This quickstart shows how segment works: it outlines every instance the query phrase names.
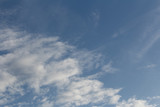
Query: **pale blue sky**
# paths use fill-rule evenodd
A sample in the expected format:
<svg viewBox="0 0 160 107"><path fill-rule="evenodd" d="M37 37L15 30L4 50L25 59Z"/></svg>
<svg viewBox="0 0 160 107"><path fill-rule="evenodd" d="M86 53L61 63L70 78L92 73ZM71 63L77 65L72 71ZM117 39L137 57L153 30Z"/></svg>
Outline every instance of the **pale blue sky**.
<svg viewBox="0 0 160 107"><path fill-rule="evenodd" d="M77 0L1 0L0 3L0 72L0 106L5 107L88 107L160 107L160 87L159 83L160 79L160 48L160 2L156 0Z"/></svg>

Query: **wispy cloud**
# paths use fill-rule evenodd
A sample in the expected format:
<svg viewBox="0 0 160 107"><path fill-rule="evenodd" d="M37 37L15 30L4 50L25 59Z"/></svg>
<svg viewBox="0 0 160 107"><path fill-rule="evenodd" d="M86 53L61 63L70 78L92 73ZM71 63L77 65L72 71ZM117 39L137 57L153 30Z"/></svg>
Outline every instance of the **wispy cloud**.
<svg viewBox="0 0 160 107"><path fill-rule="evenodd" d="M101 81L85 78L81 78L77 75L83 74L82 70L91 70L92 67L95 66L95 68L99 67L102 65L97 63L100 57L100 56L87 51L80 51L80 53L74 52L74 47L67 44L59 41L57 37L43 37L39 36L35 38L32 38L32 35L24 32L15 31L11 29L5 29L0 31L1 35L1 39L0 48L2 50L8 50L9 53L4 54L0 56L1 62L0 61L1 72L0 77L1 75L1 89L1 93L6 93L10 88L10 92L12 91L13 94L9 93L8 96L11 96L15 94L20 93L20 91L14 92L11 87L13 87L16 83L16 86L21 88L21 89L25 90L24 85L27 85L30 90L34 89L36 93L42 93L43 89L42 87L51 87L52 84L58 88L57 92L58 90L63 92L57 93L58 97L53 104L49 99L41 101L42 107L48 105L46 106L51 106L55 104L63 104L65 105L72 104L77 106L92 103L96 103L103 102L107 97L107 101L116 94L117 94L119 89L107 89L103 88L103 83L99 82ZM27 93L24 91L24 93L21 97ZM6 99L1 99L2 102ZM47 94L49 91L44 92ZM111 98L114 99L116 98Z"/></svg>
<svg viewBox="0 0 160 107"><path fill-rule="evenodd" d="M97 27L99 23L100 17L100 13L96 10L97 11L93 11L91 15L94 25L94 27Z"/></svg>
<svg viewBox="0 0 160 107"><path fill-rule="evenodd" d="M149 103L145 100L138 100L134 98L131 98L126 101L119 102L116 106L117 107L156 107L156 105L152 105L148 104Z"/></svg>
<svg viewBox="0 0 160 107"><path fill-rule="evenodd" d="M138 38L140 43L138 48L137 54L136 54L139 59L143 58L143 56L147 54L150 49L152 49L157 42L158 42L160 38L160 34L159 36L160 32L159 27L160 20L158 19L160 19L160 15L158 13L160 12L160 8L155 8L157 9L154 9L141 17L140 20L140 21L144 18L145 18L147 19L143 22L145 23L139 23L143 25L145 24L146 25L142 28L140 29L142 29L139 35L141 36Z"/></svg>
<svg viewBox="0 0 160 107"><path fill-rule="evenodd" d="M112 62L109 62L109 63L103 66L102 69L104 72L109 73L115 73L113 72L117 71L117 69L112 67Z"/></svg>
<svg viewBox="0 0 160 107"><path fill-rule="evenodd" d="M147 97L147 99L152 100L159 99L160 101L160 96L154 96L152 97Z"/></svg>
<svg viewBox="0 0 160 107"><path fill-rule="evenodd" d="M160 36L159 33L160 33L159 31L156 35L152 34L154 35L151 35L151 37L149 41L137 55L139 59L140 58L144 56L142 55L146 55L144 54L148 52L150 48L152 48L153 45L159 40Z"/></svg>
<svg viewBox="0 0 160 107"><path fill-rule="evenodd" d="M7 105L9 106L13 105L18 106L27 104L27 106L32 105L43 107L49 107L58 106L69 107L67 106L77 107L82 105L107 104L114 105L117 107L136 107L140 105L147 107L156 107L148 104L145 100L128 99L130 100L120 102L120 95L118 94L121 88L116 89L110 88L104 88L103 83L95 78L89 78L89 76L83 77L83 73L87 70L92 70L93 65L95 69L100 68L98 69L103 70L106 72L113 72L116 70L112 67L111 62L107 64L99 63L101 55L87 51L78 51L75 47L63 42L59 41L57 37L47 37L39 36L33 37L33 35L25 32L20 31L16 31L12 29L2 29L0 32L0 50L6 50L9 52L0 56L0 105L3 106ZM22 98L28 95L28 93L34 94L30 96L33 101L19 102L18 98ZM15 100L19 103L14 103Z"/></svg>
<svg viewBox="0 0 160 107"><path fill-rule="evenodd" d="M128 29L121 29L119 30L112 35L112 38L116 38L121 35L125 33L125 31L126 33Z"/></svg>
<svg viewBox="0 0 160 107"><path fill-rule="evenodd" d="M156 64L150 64L148 65L147 65L143 68L150 68L148 69L152 68L155 68L156 66Z"/></svg>

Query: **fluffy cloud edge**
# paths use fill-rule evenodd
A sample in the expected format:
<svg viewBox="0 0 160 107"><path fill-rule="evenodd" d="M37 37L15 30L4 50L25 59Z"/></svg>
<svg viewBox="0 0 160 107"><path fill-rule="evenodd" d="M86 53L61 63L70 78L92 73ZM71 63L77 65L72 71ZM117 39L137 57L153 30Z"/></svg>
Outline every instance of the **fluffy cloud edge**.
<svg viewBox="0 0 160 107"><path fill-rule="evenodd" d="M112 67L110 62L106 65L96 62L99 61L101 56L97 54L92 54L92 52L86 52L82 51L78 54L73 51L74 47L67 44L59 41L57 37L42 37L44 36L32 37L36 35L29 34L25 32L20 31L16 31L12 29L2 29L0 32L0 41L1 39L0 47L0 51L7 51L8 53L0 55L0 70L1 74L0 75L1 79L0 86L1 84L0 93L1 96L0 100L0 104L4 105L16 99L13 98L15 94L20 93L19 96L21 97L25 96L26 92L24 87L27 86L30 90L34 89L37 94L41 94L44 89L42 87L57 88L57 95L55 100L53 103L53 98L47 98L46 99L42 98L40 107L46 106L51 107L55 105L71 106L75 107L83 105L92 104L99 104L104 103L117 106L115 107L137 107L137 103L145 107L157 107L154 105L149 105L146 100L142 100L130 99L126 101L120 101L120 95L118 94L121 89L105 88L103 87L103 83L96 79L91 78L87 77L81 77L84 71L89 69L95 66L95 68L101 67L105 72L112 72L116 70ZM45 91L44 94L47 97L47 94L49 94L49 91ZM9 102L8 99L13 99ZM92 61L96 58L95 62ZM76 56L80 54L80 57ZM93 63L88 63L91 61ZM89 66L86 68L85 66ZM40 101L37 97L38 101Z"/></svg>

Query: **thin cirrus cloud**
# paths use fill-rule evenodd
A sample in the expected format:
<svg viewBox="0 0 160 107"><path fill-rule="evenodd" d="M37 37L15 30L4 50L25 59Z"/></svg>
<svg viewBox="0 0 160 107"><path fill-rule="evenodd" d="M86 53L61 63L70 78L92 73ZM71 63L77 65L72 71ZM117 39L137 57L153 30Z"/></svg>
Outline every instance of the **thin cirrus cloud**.
<svg viewBox="0 0 160 107"><path fill-rule="evenodd" d="M10 29L2 29L0 32L0 53L6 52L5 54L0 54L0 106L19 106L21 107L25 106L48 107L60 106L67 107L76 107L90 104L94 106L95 105L115 105L115 107L138 107L139 105L142 107L156 107L155 105L151 105L145 100L139 100L131 98L125 102L125 100L121 101L120 99L122 96L118 94L122 88L117 89L111 88L105 88L102 82L95 78L89 78L89 76L82 77L85 72L94 66L97 70L99 68L104 69L104 72L111 72L114 70L111 64L105 65L105 64L92 61L95 57L98 60L95 61L100 61L100 55L87 51L80 51L75 47L68 44L60 41L57 37L46 37L42 35L36 35L16 30ZM26 96L29 99L24 100ZM27 96L29 92L31 96ZM82 54L78 54L79 51ZM90 66L87 69L86 66ZM83 61L84 57L86 59Z"/></svg>
<svg viewBox="0 0 160 107"><path fill-rule="evenodd" d="M136 26L137 27L141 29L139 32L134 31L133 33L134 33L139 36L138 37L136 40L137 40L135 44L139 44L138 45L134 45L134 47L131 51L135 56L137 60L138 58L138 60L143 58L154 46L160 39L160 34L159 36L160 32L159 27L160 19L159 21L160 17L159 12L160 12L160 8L158 7L159 8L154 8L154 9L150 11L145 14L143 14L139 17L136 18L136 20L132 20L132 25L131 23L126 25L126 27L122 27L119 31L115 33L112 37L117 37L121 35L127 35L128 32L132 32L132 28L133 30ZM137 26L142 26L140 27Z"/></svg>
<svg viewBox="0 0 160 107"><path fill-rule="evenodd" d="M159 12L160 14L160 8L159 7L156 7L151 10L137 17L136 17L132 20L131 20L125 24L114 33L113 33L112 37L116 39L120 37L125 39L129 39L133 37L135 38L130 40L131 42L130 46L128 46L128 51L130 57L131 54L131 61L139 62L140 61L145 58L145 56L149 55L153 50L154 53L151 54L154 54L157 52L154 52L155 50L158 50L158 48L156 49L155 48L158 43L159 45L160 37L160 32L159 27L160 21L160 17ZM150 66L149 68L151 68Z"/></svg>
<svg viewBox="0 0 160 107"><path fill-rule="evenodd" d="M139 57L137 58L140 58L144 56L146 52L147 53L150 49L150 47L151 49L153 45L158 41L160 37L159 34L154 35L152 37L154 38L151 38L146 46L139 52L137 56ZM158 31L158 33L159 33L159 32Z"/></svg>

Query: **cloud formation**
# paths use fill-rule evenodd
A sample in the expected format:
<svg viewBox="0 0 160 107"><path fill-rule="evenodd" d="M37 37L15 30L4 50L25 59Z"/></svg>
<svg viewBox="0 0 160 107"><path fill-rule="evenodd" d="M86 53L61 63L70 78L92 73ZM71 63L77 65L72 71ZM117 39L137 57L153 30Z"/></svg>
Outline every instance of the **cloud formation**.
<svg viewBox="0 0 160 107"><path fill-rule="evenodd" d="M25 32L20 31L11 29L2 29L0 32L0 105L3 106L19 106L28 105L26 106L34 105L38 107L52 107L56 106L71 107L77 107L82 105L107 104L114 105L117 107L138 107L139 105L142 107L155 107L154 105L150 105L144 100L129 99L128 101L120 101L121 96L117 93L122 89L105 88L99 80L87 77L83 77L83 73L87 70L92 70L94 65L96 69L101 68L106 72L113 72L114 68L112 67L110 63L106 65L107 64L98 63L101 57L97 54L90 52L86 51L78 51L75 47L63 42L59 41L58 37L45 37L41 35L33 34L29 34ZM23 101L18 99L27 98L29 99ZM30 97L26 95L30 92ZM94 59L97 58L94 63ZM32 100L34 101L27 101Z"/></svg>
<svg viewBox="0 0 160 107"><path fill-rule="evenodd" d="M63 104L65 104L66 107L73 105L78 106L85 105L91 103L99 103L103 101L105 101L105 103L113 104L117 103L120 97L119 95L115 95L121 90L119 89L103 89L103 85L100 81L94 80L85 79L81 79L76 81L75 81L70 84L66 87L65 91L59 94L59 98L60 97L58 101L59 102Z"/></svg>
<svg viewBox="0 0 160 107"><path fill-rule="evenodd" d="M117 104L116 107L156 107L156 105L149 105L147 101L145 100L138 100L134 98L131 98L126 101L123 101Z"/></svg>

